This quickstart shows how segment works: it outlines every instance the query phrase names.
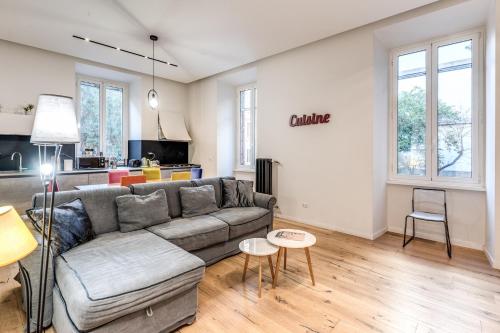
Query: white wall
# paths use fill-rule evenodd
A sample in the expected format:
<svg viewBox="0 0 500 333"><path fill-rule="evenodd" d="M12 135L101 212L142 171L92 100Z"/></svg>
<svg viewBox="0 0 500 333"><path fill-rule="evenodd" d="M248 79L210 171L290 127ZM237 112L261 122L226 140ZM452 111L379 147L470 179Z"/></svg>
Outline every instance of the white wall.
<svg viewBox="0 0 500 333"><path fill-rule="evenodd" d="M372 82L373 86L373 99L374 101L372 119L373 119L372 134L372 150L373 172L373 197L372 201L373 217L373 228L372 232L374 237L378 237L387 231L387 212L386 208L387 196L387 189L386 182L388 166L388 134L389 112L389 52L375 36L373 42L374 53L373 58L374 73Z"/></svg>
<svg viewBox="0 0 500 333"><path fill-rule="evenodd" d="M496 32L498 24L497 17L499 17L500 7L495 5L497 1L492 1L489 12L486 30L486 49L485 56L486 78L485 82L486 102L486 185L487 192L486 195L486 206L487 210L486 229L485 251L490 262L494 267L500 268L500 217L497 213L500 205L500 185L496 176L500 170L500 147L497 143L499 139L499 132L500 120L496 113L496 99L500 97L500 88L496 84L499 75L496 71L496 54L499 54L497 36Z"/></svg>
<svg viewBox="0 0 500 333"><path fill-rule="evenodd" d="M188 96L188 118L189 130L192 138L192 142L189 147L190 162L202 164L204 177L212 177L217 175L217 122L218 118L217 113L217 80L202 80L189 85Z"/></svg>
<svg viewBox="0 0 500 333"><path fill-rule="evenodd" d="M218 81L217 94L218 94L217 107L217 150L218 154L217 159L217 175L222 176L231 176L233 175L236 146L236 99L235 101L236 91L234 86L223 81Z"/></svg>
<svg viewBox="0 0 500 333"><path fill-rule="evenodd" d="M279 166L275 165L276 175L273 190L278 199L279 213L283 217L368 238L375 238L387 229L401 233L404 217L409 211L411 203L411 186L387 186L388 84L388 48L374 37L379 30L403 21L457 4L448 2L448 5L438 4L335 36L250 64L257 68L256 82L259 93L257 133L257 149L259 157L270 157L281 162ZM485 242L486 199L484 192L454 191L449 192L451 231L453 243L480 249ZM204 123L192 132L212 140L214 144L204 144L203 154L199 153L193 161L205 164L217 156L216 110L217 82L225 73L190 84L190 92L205 87L202 94L203 104L192 107L190 98L190 123ZM291 114L313 113L332 113L332 122L327 125L309 126L290 128L287 123ZM439 226L417 226L420 236L439 240L444 234Z"/></svg>
<svg viewBox="0 0 500 333"><path fill-rule="evenodd" d="M147 103L147 93L152 83L152 77L138 73L127 71L96 63L27 46L0 40L0 102L2 109L0 116L0 134L30 134L33 121L33 117L15 117L15 121L11 121L12 115L1 114L21 111L21 107L30 103L36 106L38 95L42 93L49 93L65 95L73 97L76 95L76 76L77 68L88 67L97 68L94 72L97 76L101 67L107 76L112 71L123 73L123 77L134 77L128 80L129 90L129 133L131 139L157 140L157 113L151 110ZM160 78L155 78L155 85L160 97L160 112L173 111L187 113L187 85L180 83ZM17 126L12 128L11 123Z"/></svg>
<svg viewBox="0 0 500 333"><path fill-rule="evenodd" d="M372 175L371 144L373 100L373 69L372 65L373 45L370 32L366 30L358 30L271 57L259 62L257 68L257 85L259 93L259 108L257 129L258 155L280 160L277 183L278 198L281 216L319 226L365 237L372 238ZM332 113L332 122L324 125L297 127L290 127L288 123L291 114L309 114L314 113Z"/></svg>
<svg viewBox="0 0 500 333"><path fill-rule="evenodd" d="M36 106L39 94L50 93L75 97L75 76L74 63L70 57L53 53L0 40L0 103L1 107L0 118L0 134L30 134L34 117L16 116L7 113L23 113L22 107L31 104Z"/></svg>

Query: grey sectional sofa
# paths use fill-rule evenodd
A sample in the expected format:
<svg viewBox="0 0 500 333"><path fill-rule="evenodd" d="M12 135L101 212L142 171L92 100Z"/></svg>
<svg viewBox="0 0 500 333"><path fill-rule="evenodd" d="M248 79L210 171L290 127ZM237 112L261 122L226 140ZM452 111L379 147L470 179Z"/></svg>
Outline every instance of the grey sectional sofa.
<svg viewBox="0 0 500 333"><path fill-rule="evenodd" d="M56 193L56 204L79 198L83 201L97 237L91 241L76 247L53 259L49 277L44 326L53 325L58 333L75 332L168 332L195 320L197 305L197 286L203 277L206 266L239 252L238 245L241 240L254 237L265 237L273 226L273 210L276 200L270 195L254 193L255 207L233 208L223 209L209 215L186 218L181 217L182 210L178 188L207 185L214 185L218 207L222 206L221 177L198 180L140 184L131 186L84 191L68 191ZM121 195L133 193L142 195L151 193L159 189L165 190L172 221L140 230L124 233L119 231L115 198ZM20 262L28 270L33 290L33 303L32 314L37 312L36 306L38 294L39 250ZM34 208L42 206L42 194L35 194L33 201ZM36 319L32 318L31 327L34 331Z"/></svg>

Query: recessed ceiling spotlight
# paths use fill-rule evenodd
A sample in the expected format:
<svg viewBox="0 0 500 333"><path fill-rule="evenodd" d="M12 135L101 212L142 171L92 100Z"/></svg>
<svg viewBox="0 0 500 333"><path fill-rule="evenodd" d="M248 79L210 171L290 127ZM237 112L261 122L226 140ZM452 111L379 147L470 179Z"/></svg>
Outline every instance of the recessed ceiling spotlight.
<svg viewBox="0 0 500 333"><path fill-rule="evenodd" d="M116 50L120 51L120 48L118 47L117 46Z"/></svg>
<svg viewBox="0 0 500 333"><path fill-rule="evenodd" d="M91 40L89 38L85 38L85 41L88 42Z"/></svg>
<svg viewBox="0 0 500 333"><path fill-rule="evenodd" d="M148 59L148 57L146 56L143 57L146 59Z"/></svg>

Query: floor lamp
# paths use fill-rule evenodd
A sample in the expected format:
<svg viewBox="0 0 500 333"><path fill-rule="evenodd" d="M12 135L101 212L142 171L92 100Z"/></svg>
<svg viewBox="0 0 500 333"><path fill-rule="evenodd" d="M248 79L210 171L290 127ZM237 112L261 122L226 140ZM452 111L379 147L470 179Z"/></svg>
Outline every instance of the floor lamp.
<svg viewBox="0 0 500 333"><path fill-rule="evenodd" d="M55 186L52 186L49 206L47 206L48 194L48 189L50 184L56 184L57 170L57 163L63 144L74 144L80 142L73 100L71 97L57 95L43 94L39 96L31 138L31 143L38 146L39 156L39 167L41 180L43 187L42 236L41 252L40 281L38 299L37 328L36 332L39 333L43 331L43 319L44 315L48 265L50 252L52 229L52 223L55 200Z"/></svg>
<svg viewBox="0 0 500 333"><path fill-rule="evenodd" d="M26 297L26 313L27 323L26 332L30 333L31 301L31 286L30 286L26 271L19 261L36 249L38 244L37 242L18 214L13 208L12 206L0 207L0 267L6 266L15 262L19 262L20 270L23 277Z"/></svg>

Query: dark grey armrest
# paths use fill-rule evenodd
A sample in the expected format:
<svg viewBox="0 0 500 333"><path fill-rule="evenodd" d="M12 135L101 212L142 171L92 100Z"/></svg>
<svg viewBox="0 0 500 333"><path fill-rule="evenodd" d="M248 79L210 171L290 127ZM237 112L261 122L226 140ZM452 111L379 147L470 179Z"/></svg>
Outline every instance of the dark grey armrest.
<svg viewBox="0 0 500 333"><path fill-rule="evenodd" d="M254 193L254 202L257 207L265 208L271 210L272 210L277 201L275 197L271 195L255 192Z"/></svg>
<svg viewBox="0 0 500 333"><path fill-rule="evenodd" d="M23 217L28 227L33 234L39 245L31 254L21 260L20 263L27 271L30 281L25 281L20 273L21 284L23 285L22 291L23 311L25 311L26 305L25 284L30 282L32 293L32 306L31 311L32 317L30 323L30 332L34 332L36 329L38 306L38 300L40 277L41 255L41 234L33 228L31 222L26 222L25 216ZM47 275L47 283L43 324L44 327L48 327L51 323L53 310L52 305L52 301L54 281L53 257L52 254L49 258L49 265Z"/></svg>

